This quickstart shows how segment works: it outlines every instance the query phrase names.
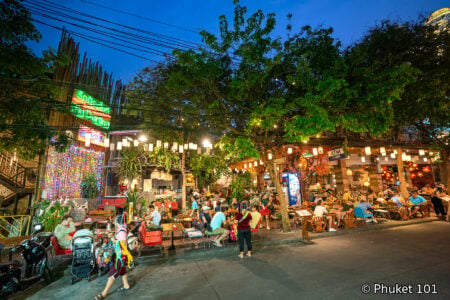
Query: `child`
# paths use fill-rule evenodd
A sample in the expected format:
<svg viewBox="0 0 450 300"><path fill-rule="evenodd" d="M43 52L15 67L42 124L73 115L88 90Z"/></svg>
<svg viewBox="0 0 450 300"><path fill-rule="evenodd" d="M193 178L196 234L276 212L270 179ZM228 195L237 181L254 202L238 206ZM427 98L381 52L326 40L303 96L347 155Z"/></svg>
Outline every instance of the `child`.
<svg viewBox="0 0 450 300"><path fill-rule="evenodd" d="M95 297L96 300L100 300L106 298L109 290L112 286L114 282L117 277L121 276L123 285L119 290L126 290L130 289L130 285L129 285L126 267L132 268L133 258L131 254L127 248L127 238L126 227L120 226L114 239L112 239L113 245L113 255L112 264L110 269L108 273L108 280L105 287L103 291Z"/></svg>

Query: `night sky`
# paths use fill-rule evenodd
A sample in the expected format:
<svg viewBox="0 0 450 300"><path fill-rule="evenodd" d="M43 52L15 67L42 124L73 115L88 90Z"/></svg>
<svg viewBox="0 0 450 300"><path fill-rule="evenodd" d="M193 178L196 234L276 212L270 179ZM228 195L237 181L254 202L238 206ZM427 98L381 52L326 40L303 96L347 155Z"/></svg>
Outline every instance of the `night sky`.
<svg viewBox="0 0 450 300"><path fill-rule="evenodd" d="M367 29L385 19L396 21L417 20L419 16L427 16L437 9L450 6L450 1L436 0L378 0L374 1L366 0L310 0L304 1L282 0L245 0L240 3L248 7L250 13L260 8L266 13L273 12L277 14L277 28L276 35L286 36L287 13L292 13L293 32L297 31L304 25L332 27L335 29L335 37L342 41L343 45L347 46L357 41ZM72 0L68 1L54 0L52 2L83 12L119 23L140 28L157 33L194 42L202 42L197 32L204 29L213 33L218 33L218 16L225 13L232 21L233 6L231 0L204 0L200 1L188 0L139 0L118 1L114 0L89 0L89 1L117 10L123 11L184 28L180 29L93 5L82 0ZM107 71L113 72L115 79L121 79L126 82L130 81L139 70L154 63L116 51L83 39L76 38L82 51L87 51L90 58L100 62ZM38 55L49 46L56 49L60 36L60 31L40 24L35 25L42 34L42 40L38 43L29 44ZM59 27L65 26L78 32L86 32L81 29L53 20L40 16L34 16L37 19ZM156 61L163 60L161 56L135 51L131 51ZM27 0L24 4L33 3L42 3L43 0ZM169 49L159 48L164 52Z"/></svg>

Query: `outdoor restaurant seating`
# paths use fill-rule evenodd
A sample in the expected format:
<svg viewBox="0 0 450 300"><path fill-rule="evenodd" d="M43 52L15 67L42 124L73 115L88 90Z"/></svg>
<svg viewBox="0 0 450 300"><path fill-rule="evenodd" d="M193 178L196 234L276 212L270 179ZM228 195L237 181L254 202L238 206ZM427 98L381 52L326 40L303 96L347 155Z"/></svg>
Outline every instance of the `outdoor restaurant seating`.
<svg viewBox="0 0 450 300"><path fill-rule="evenodd" d="M161 255L163 255L162 242L162 234L161 230L151 231L147 231L145 226L145 222L142 222L140 230L140 237L144 247L147 246L154 246L152 245L158 246L159 244L159 250L160 248Z"/></svg>
<svg viewBox="0 0 450 300"><path fill-rule="evenodd" d="M356 220L354 215L349 213L346 213L343 218L342 221L343 224L345 229L348 229L356 227Z"/></svg>
<svg viewBox="0 0 450 300"><path fill-rule="evenodd" d="M53 235L50 239L56 256L61 255L63 255L72 254L72 250L68 249L62 249L58 242L56 236Z"/></svg>
<svg viewBox="0 0 450 300"><path fill-rule="evenodd" d="M326 218L318 216L314 216L310 221L311 227L312 225L313 232L321 232L325 231L326 225Z"/></svg>
<svg viewBox="0 0 450 300"><path fill-rule="evenodd" d="M262 217L260 217L257 223L255 228L253 229L251 229L252 235L255 233L258 233L259 239L260 240L262 240L262 234L260 229L260 225L261 223Z"/></svg>
<svg viewBox="0 0 450 300"><path fill-rule="evenodd" d="M354 215L356 218L357 222L363 222L363 225L366 225L366 219L369 218L373 217L373 214L368 214L364 213L363 209L360 207L355 207L354 210Z"/></svg>

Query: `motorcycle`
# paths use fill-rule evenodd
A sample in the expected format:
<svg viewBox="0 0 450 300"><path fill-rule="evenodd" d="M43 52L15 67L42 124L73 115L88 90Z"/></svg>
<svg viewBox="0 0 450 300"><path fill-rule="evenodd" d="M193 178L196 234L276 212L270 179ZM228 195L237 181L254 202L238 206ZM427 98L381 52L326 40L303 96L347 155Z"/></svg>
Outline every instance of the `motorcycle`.
<svg viewBox="0 0 450 300"><path fill-rule="evenodd" d="M9 251L9 262L0 264L0 299L6 299L18 291L26 288L43 278L49 283L52 279L52 275L50 270L47 265L48 261L47 250L50 240L51 234L42 238L38 235L43 229L42 224L36 224L33 229L33 233L30 239L22 241L19 246L11 247ZM13 254L16 252L20 252L22 257L25 262L24 265L16 259L13 260Z"/></svg>

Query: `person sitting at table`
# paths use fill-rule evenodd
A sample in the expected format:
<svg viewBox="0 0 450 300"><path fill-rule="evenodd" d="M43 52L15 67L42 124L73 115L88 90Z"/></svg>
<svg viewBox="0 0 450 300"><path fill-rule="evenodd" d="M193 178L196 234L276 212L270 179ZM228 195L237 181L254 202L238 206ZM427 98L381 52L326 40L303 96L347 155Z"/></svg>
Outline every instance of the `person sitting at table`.
<svg viewBox="0 0 450 300"><path fill-rule="evenodd" d="M328 231L338 231L332 227L332 218L328 213L327 209L323 206L322 205L322 200L319 200L314 210L314 216L317 217L323 217L325 216L328 222Z"/></svg>
<svg viewBox="0 0 450 300"><path fill-rule="evenodd" d="M236 209L240 208L239 207L239 204L237 200L237 198L232 198L231 208Z"/></svg>
<svg viewBox="0 0 450 300"><path fill-rule="evenodd" d="M421 207L427 204L427 202L423 197L419 195L417 190L413 190L409 199L410 202L412 206L409 209L410 212L409 217L413 216L419 211L420 207Z"/></svg>
<svg viewBox="0 0 450 300"><path fill-rule="evenodd" d="M252 208L252 213L251 211L252 219L249 223L251 228L252 229L256 229L256 227L260 221L262 217L260 213L259 212L259 207L256 205L255 204Z"/></svg>
<svg viewBox="0 0 450 300"><path fill-rule="evenodd" d="M205 229L209 231L211 231L211 225L210 227L211 220L211 216L209 212L210 208L211 207L205 206L202 207L202 211L200 214L200 229Z"/></svg>
<svg viewBox="0 0 450 300"><path fill-rule="evenodd" d="M71 249L71 243L73 238L70 234L75 232L76 231L74 223L71 217L67 215L66 214L63 218L61 223L57 225L54 231L54 234L56 238L58 243L62 249Z"/></svg>
<svg viewBox="0 0 450 300"><path fill-rule="evenodd" d="M155 209L154 205L149 205L149 210L145 219L146 230L149 231L157 230L161 228L160 225L161 220L161 216L159 212Z"/></svg>
<svg viewBox="0 0 450 300"><path fill-rule="evenodd" d="M361 195L360 197L359 195L359 202L356 207L360 207L363 211L364 215L371 215L371 217L368 217L366 221L367 222L369 222L378 223L373 214L373 209L371 205L366 201L365 196Z"/></svg>
<svg viewBox="0 0 450 300"><path fill-rule="evenodd" d="M340 227L341 223L341 221L347 213L353 214L353 204L350 200L349 202L345 202L341 204L343 205L336 204L334 205L332 210L329 211L332 212L336 214L336 216L337 226Z"/></svg>
<svg viewBox="0 0 450 300"><path fill-rule="evenodd" d="M208 230L212 235L216 236L216 238L212 238L212 240L217 247L222 247L221 241L226 238L227 238L230 232L230 231L222 227L227 221L226 222L226 217L224 211L224 209L221 209L221 211L217 212L214 216L211 221L210 228L212 230Z"/></svg>

